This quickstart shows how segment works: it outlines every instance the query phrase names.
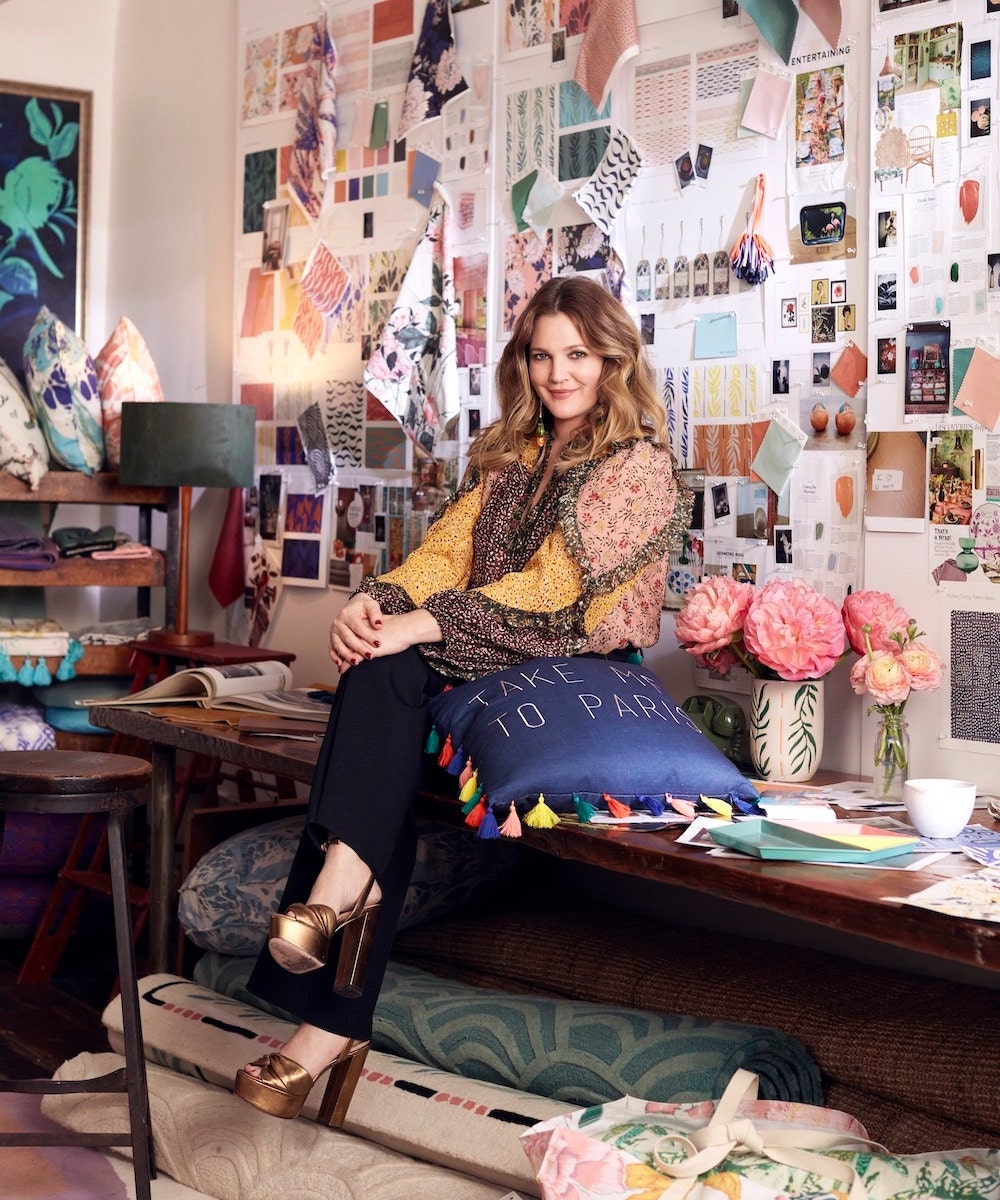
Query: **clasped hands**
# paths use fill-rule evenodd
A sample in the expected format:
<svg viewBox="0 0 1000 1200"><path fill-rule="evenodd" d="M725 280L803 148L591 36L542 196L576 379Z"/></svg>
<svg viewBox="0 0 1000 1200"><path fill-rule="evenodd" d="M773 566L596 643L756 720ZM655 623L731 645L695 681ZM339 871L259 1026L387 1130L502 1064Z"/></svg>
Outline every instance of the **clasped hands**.
<svg viewBox="0 0 1000 1200"><path fill-rule="evenodd" d="M364 659L382 657L398 653L416 644L443 640L441 630L435 617L425 609L418 608L404 614L384 614L376 600L365 593L358 593L348 601L332 623L329 638L329 652L331 660L341 674Z"/></svg>

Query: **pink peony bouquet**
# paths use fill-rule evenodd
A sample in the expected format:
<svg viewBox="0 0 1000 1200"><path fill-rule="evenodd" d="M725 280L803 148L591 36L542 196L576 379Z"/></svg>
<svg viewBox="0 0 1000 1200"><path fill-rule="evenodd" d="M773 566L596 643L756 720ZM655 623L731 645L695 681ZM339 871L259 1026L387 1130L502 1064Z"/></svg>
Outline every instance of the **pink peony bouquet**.
<svg viewBox="0 0 1000 1200"><path fill-rule="evenodd" d="M862 590L847 597L842 608L844 624L851 647L860 657L851 669L851 685L858 696L870 694L873 702L868 711L894 709L899 716L911 692L936 690L942 681L943 667L940 657L921 640L924 635L917 628L917 622L898 606L889 594L872 590Z"/></svg>
<svg viewBox="0 0 1000 1200"><path fill-rule="evenodd" d="M675 621L675 634L682 647L703 665L725 674L733 665L741 665L756 677L794 681L819 679L831 671L845 651L845 625L838 606L801 580L775 580L760 588L722 576L710 576L698 584L689 594Z"/></svg>
<svg viewBox="0 0 1000 1200"><path fill-rule="evenodd" d="M873 697L866 713L878 712L881 723L876 735L874 752L876 793L885 796L899 792L909 770L909 743L903 712L911 691L931 691L940 686L944 669L939 656L924 643L916 622L886 593L873 590L862 590L847 597L842 608L844 622L851 648L860 656L852 668L850 678L854 693Z"/></svg>

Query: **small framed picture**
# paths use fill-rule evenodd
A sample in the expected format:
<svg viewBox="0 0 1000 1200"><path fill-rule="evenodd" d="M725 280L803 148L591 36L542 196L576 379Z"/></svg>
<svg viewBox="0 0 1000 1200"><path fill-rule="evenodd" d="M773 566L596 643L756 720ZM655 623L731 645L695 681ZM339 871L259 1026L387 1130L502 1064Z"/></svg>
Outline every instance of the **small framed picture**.
<svg viewBox="0 0 1000 1200"><path fill-rule="evenodd" d="M815 306L818 305L826 305L830 303L830 285L828 279L813 279L811 287L811 304Z"/></svg>
<svg viewBox="0 0 1000 1200"><path fill-rule="evenodd" d="M830 288L830 302L834 304L842 304L846 303L847 297L847 281L845 279L831 281Z"/></svg>
<svg viewBox="0 0 1000 1200"><path fill-rule="evenodd" d="M837 307L837 328L838 332L853 332L856 327L856 323L855 306L851 304L842 304Z"/></svg>
<svg viewBox="0 0 1000 1200"><path fill-rule="evenodd" d="M832 305L824 305L822 306L814 306L811 311L812 324L811 339L813 343L825 343L834 342L836 335L836 307Z"/></svg>
<svg viewBox="0 0 1000 1200"><path fill-rule="evenodd" d="M781 327L793 329L797 327L797 303L795 298L786 298L781 301Z"/></svg>

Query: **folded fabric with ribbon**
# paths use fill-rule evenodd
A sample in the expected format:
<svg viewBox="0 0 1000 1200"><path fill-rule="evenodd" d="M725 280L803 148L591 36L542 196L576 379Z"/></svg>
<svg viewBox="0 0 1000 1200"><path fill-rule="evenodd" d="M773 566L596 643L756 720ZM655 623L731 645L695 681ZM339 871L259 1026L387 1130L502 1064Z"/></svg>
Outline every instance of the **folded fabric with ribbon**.
<svg viewBox="0 0 1000 1200"><path fill-rule="evenodd" d="M662 1104L630 1097L547 1120L521 1135L522 1145L536 1173L543 1200L598 1194L605 1200L716 1200L722 1192L731 1200L788 1200L789 1196L834 1197L850 1200L911 1200L916 1196L955 1196L1000 1197L1000 1150L976 1149L914 1155L896 1155L870 1140L864 1127L850 1114L806 1104L757 1100L757 1076L737 1068L720 1100L686 1104Z"/></svg>

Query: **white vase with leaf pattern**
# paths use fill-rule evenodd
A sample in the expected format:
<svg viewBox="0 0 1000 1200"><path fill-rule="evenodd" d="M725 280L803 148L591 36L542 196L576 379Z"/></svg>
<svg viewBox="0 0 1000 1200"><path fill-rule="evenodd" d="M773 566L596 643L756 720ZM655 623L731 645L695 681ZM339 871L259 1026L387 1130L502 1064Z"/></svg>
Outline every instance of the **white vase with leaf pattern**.
<svg viewBox="0 0 1000 1200"><path fill-rule="evenodd" d="M752 762L759 777L770 782L803 783L811 779L819 768L823 749L824 711L824 689L822 680L789 681L753 679L750 718L750 741Z"/></svg>

